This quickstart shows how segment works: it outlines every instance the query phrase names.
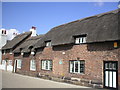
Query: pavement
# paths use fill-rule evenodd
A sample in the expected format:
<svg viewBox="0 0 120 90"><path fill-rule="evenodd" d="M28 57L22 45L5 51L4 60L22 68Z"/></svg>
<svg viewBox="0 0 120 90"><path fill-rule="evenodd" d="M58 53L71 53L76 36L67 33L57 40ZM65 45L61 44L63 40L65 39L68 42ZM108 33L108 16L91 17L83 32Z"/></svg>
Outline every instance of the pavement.
<svg viewBox="0 0 120 90"><path fill-rule="evenodd" d="M58 82L53 81L49 80L42 79L40 78L27 76L13 73L4 71L2 71L1 73L0 71L0 76L2 72L2 88L87 88L89 87L75 85L71 84L64 83Z"/></svg>

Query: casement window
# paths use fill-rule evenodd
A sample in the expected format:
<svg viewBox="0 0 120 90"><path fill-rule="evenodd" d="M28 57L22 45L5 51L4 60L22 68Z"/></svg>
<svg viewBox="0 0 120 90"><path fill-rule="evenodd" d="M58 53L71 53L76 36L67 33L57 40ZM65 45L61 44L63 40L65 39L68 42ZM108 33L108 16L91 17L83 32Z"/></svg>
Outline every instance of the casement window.
<svg viewBox="0 0 120 90"><path fill-rule="evenodd" d="M8 59L7 64L12 66L12 60L9 60Z"/></svg>
<svg viewBox="0 0 120 90"><path fill-rule="evenodd" d="M5 65L6 63L6 61L4 60L2 60L2 65Z"/></svg>
<svg viewBox="0 0 120 90"><path fill-rule="evenodd" d="M45 70L52 70L52 60L43 60L41 61L42 65L41 63L42 66L42 69Z"/></svg>
<svg viewBox="0 0 120 90"><path fill-rule="evenodd" d="M35 71L36 69L36 64L35 60L31 60L30 63L30 70Z"/></svg>
<svg viewBox="0 0 120 90"><path fill-rule="evenodd" d="M46 41L46 47L47 47L51 46L51 41Z"/></svg>
<svg viewBox="0 0 120 90"><path fill-rule="evenodd" d="M84 73L85 69L85 61L81 60L82 61L70 61L70 73Z"/></svg>
<svg viewBox="0 0 120 90"><path fill-rule="evenodd" d="M10 50L9 54L12 54L12 50Z"/></svg>
<svg viewBox="0 0 120 90"><path fill-rule="evenodd" d="M21 69L22 61L23 60L17 60L17 68L20 69Z"/></svg>
<svg viewBox="0 0 120 90"><path fill-rule="evenodd" d="M86 36L85 35L83 36L75 37L75 44L79 44L86 43Z"/></svg>

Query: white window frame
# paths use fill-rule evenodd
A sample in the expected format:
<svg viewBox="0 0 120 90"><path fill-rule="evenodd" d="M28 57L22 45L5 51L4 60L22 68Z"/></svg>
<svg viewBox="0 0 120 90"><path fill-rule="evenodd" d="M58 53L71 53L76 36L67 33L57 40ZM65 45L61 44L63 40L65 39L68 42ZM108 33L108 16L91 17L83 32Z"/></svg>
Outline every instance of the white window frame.
<svg viewBox="0 0 120 90"><path fill-rule="evenodd" d="M18 59L17 62L17 68L20 69L21 69L22 64L22 60L20 59Z"/></svg>
<svg viewBox="0 0 120 90"><path fill-rule="evenodd" d="M71 60L70 63L70 68L69 66L70 73L74 73L84 74L85 70L85 61L83 60L78 60L80 61L76 60ZM84 71L81 73L80 70L81 69L80 66L81 64L79 63L84 62ZM78 71L76 73L75 68L75 63L78 63ZM72 70L72 68L73 68L73 69Z"/></svg>
<svg viewBox="0 0 120 90"><path fill-rule="evenodd" d="M75 40L75 44L79 44L86 43L86 36L79 36L81 37L76 37Z"/></svg>
<svg viewBox="0 0 120 90"><path fill-rule="evenodd" d="M41 69L43 70L47 70L51 71L52 69L52 60L42 60L41 63Z"/></svg>
<svg viewBox="0 0 120 90"><path fill-rule="evenodd" d="M13 54L11 49L9 53L9 54Z"/></svg>
<svg viewBox="0 0 120 90"><path fill-rule="evenodd" d="M51 45L51 41L47 41L46 43L46 47L50 47Z"/></svg>
<svg viewBox="0 0 120 90"><path fill-rule="evenodd" d="M32 71L36 71L36 61L35 60L31 60L30 63L30 70Z"/></svg>
<svg viewBox="0 0 120 90"><path fill-rule="evenodd" d="M12 66L13 66L12 63L13 65L13 61L11 60L7 60L7 65Z"/></svg>

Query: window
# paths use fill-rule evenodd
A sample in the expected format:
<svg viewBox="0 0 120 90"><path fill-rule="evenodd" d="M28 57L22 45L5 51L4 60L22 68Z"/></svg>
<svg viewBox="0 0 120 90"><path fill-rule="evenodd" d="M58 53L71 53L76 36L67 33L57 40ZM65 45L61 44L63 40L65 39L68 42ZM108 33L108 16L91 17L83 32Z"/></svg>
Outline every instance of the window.
<svg viewBox="0 0 120 90"><path fill-rule="evenodd" d="M46 43L46 47L52 46L51 45L51 41L47 41Z"/></svg>
<svg viewBox="0 0 120 90"><path fill-rule="evenodd" d="M42 69L45 70L52 70L52 60L42 60L42 64L40 65L42 65Z"/></svg>
<svg viewBox="0 0 120 90"><path fill-rule="evenodd" d="M31 60L30 63L30 70L31 70L35 71L36 69L36 64L35 60Z"/></svg>
<svg viewBox="0 0 120 90"><path fill-rule="evenodd" d="M87 43L86 42L86 36L84 35L85 36L80 36L75 38L75 44Z"/></svg>
<svg viewBox="0 0 120 90"><path fill-rule="evenodd" d="M6 63L6 61L4 60L2 60L2 65L5 65Z"/></svg>
<svg viewBox="0 0 120 90"><path fill-rule="evenodd" d="M12 60L8 60L8 65L11 65L12 67Z"/></svg>
<svg viewBox="0 0 120 90"><path fill-rule="evenodd" d="M17 60L17 68L21 69L22 60Z"/></svg>
<svg viewBox="0 0 120 90"><path fill-rule="evenodd" d="M70 73L84 73L85 63L85 61L70 61Z"/></svg>
<svg viewBox="0 0 120 90"><path fill-rule="evenodd" d="M12 54L12 50L10 50L9 54Z"/></svg>

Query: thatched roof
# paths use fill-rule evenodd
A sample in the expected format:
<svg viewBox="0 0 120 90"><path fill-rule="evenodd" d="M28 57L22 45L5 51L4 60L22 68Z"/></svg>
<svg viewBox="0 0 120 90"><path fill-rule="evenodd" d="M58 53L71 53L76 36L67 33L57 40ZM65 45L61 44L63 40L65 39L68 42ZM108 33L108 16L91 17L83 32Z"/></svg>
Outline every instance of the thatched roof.
<svg viewBox="0 0 120 90"><path fill-rule="evenodd" d="M48 33L46 33L42 39L38 41L38 42L35 47L36 48L44 47L45 45L45 41L51 40L53 46L58 45L74 43L74 36L86 34L87 36L87 43L99 42L110 41L116 40L120 40L119 34L120 34L119 32L118 34L118 13L119 11L117 10L113 10L115 11L109 11L111 12L104 13L97 15L93 16L78 20L68 23L52 28Z"/></svg>
<svg viewBox="0 0 120 90"><path fill-rule="evenodd" d="M44 36L42 35L37 36L31 37L19 46L14 50L14 53L25 52L27 53L31 51L31 50L37 42L39 40Z"/></svg>
<svg viewBox="0 0 120 90"><path fill-rule="evenodd" d="M8 41L6 45L2 47L2 50L7 49L14 49L23 41L30 36L32 32L25 32L25 33L17 35L17 36L10 41L9 42Z"/></svg>

